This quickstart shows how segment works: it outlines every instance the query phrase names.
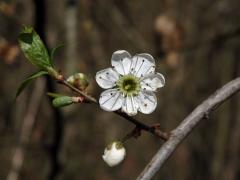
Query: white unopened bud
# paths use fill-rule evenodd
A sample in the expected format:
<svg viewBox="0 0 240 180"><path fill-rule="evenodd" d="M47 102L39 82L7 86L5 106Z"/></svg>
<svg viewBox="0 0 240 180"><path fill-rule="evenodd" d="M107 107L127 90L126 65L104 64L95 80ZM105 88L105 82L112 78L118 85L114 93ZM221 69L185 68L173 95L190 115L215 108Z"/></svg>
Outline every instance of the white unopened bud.
<svg viewBox="0 0 240 180"><path fill-rule="evenodd" d="M102 157L103 159L110 167L118 165L124 158L126 154L126 152L125 148L124 148L122 143L118 141L114 141L116 142L113 142L106 147L104 151L104 155Z"/></svg>

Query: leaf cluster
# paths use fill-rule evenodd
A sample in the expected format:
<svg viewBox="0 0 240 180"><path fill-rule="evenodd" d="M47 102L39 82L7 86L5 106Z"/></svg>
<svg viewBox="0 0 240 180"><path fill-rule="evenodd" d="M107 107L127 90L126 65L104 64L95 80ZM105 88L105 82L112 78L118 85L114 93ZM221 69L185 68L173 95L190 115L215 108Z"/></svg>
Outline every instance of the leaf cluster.
<svg viewBox="0 0 240 180"><path fill-rule="evenodd" d="M53 62L53 58L55 53L59 48L63 46L64 45L60 45L56 47L51 51L50 55L45 45L40 37L37 33L32 27L28 26L24 26L20 34L18 39L19 45L24 55L34 66L38 68L38 71L33 73L29 76L22 82L17 90L16 94L15 99L19 96L26 86L33 80L41 76L46 75L50 75L54 77L57 77L58 73L54 68Z"/></svg>

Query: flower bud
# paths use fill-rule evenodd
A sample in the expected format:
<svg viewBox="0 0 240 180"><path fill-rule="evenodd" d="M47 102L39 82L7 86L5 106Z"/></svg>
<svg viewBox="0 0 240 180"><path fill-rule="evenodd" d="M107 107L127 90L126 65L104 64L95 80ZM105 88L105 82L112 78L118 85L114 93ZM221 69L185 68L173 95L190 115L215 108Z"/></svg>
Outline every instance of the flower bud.
<svg viewBox="0 0 240 180"><path fill-rule="evenodd" d="M62 107L70 105L73 103L74 103L74 98L72 97L66 96L62 96L60 97L54 98L52 102L53 106L56 107Z"/></svg>
<svg viewBox="0 0 240 180"><path fill-rule="evenodd" d="M110 167L118 165L124 158L126 154L126 151L124 147L123 146L122 142L118 141L115 141L111 143L105 148L104 153L104 155L102 157L103 159Z"/></svg>
<svg viewBox="0 0 240 180"><path fill-rule="evenodd" d="M67 82L76 87L82 90L84 90L88 87L89 83L88 79L86 75L82 73L77 73L71 76L67 79Z"/></svg>

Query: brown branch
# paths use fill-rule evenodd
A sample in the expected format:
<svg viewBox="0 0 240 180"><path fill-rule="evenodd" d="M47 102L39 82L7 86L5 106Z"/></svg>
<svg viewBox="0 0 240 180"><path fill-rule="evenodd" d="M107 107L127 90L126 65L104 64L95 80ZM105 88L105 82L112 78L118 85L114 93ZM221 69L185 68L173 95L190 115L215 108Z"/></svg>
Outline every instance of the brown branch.
<svg viewBox="0 0 240 180"><path fill-rule="evenodd" d="M236 78L238 79L233 80L218 90L201 104L189 115L185 118L179 126L172 131L171 130L171 135L169 139L163 145L154 156L150 162L136 180L149 180L153 178L153 177L162 166L175 150L180 143L186 138L188 134L192 132L195 127L200 123L202 119L208 119L205 117L208 117L209 113L216 109L216 108L233 95L240 91L240 78Z"/></svg>
<svg viewBox="0 0 240 180"><path fill-rule="evenodd" d="M122 138L122 142L126 142L128 139L133 138L137 139L140 135L141 137L141 133L143 129L144 128L140 128L139 126L137 126L131 130L127 135L126 133L126 136ZM158 124L156 124L148 128L152 128L155 132L154 133L158 136L165 141L167 141L169 138L170 134L165 132L162 132L160 129L160 125Z"/></svg>
<svg viewBox="0 0 240 180"><path fill-rule="evenodd" d="M140 129L136 127L134 129L129 132L126 136L122 138L121 142L123 142L123 143L127 141L128 139L133 138L131 137L138 138L141 134L141 129Z"/></svg>
<svg viewBox="0 0 240 180"><path fill-rule="evenodd" d="M114 111L114 113L124 118L135 125L138 129L143 130L149 132L158 137L164 140L167 140L168 138L168 134L160 130L159 126L153 125L155 126L149 126L137 120L131 116L127 115L127 114L122 112L118 110L119 111ZM92 102L98 105L99 105L98 101L93 97L87 94L81 90L72 85L66 81L62 75L59 75L59 79L58 77L57 80L60 84L62 84L66 86L72 90L76 92L80 95L86 98L87 101Z"/></svg>

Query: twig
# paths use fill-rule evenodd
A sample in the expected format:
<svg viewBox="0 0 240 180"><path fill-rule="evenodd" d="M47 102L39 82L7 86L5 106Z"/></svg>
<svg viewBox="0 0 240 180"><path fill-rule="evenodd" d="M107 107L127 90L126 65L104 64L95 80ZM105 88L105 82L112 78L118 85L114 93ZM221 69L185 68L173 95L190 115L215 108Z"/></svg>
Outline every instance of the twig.
<svg viewBox="0 0 240 180"><path fill-rule="evenodd" d="M87 99L89 101L94 103L98 103L96 99L93 97L87 94L81 90L72 85L65 80L64 80L63 76L60 76L60 80L59 78L58 81L59 83L64 85L71 89L72 90L76 92Z"/></svg>
<svg viewBox="0 0 240 180"><path fill-rule="evenodd" d="M216 109L216 108L233 95L240 91L240 78L231 81L218 90L195 109L191 114L187 116L179 126L172 131L171 130L171 135L168 141L163 144L163 145L154 156L150 162L136 180L149 180L153 178L153 177L166 161L171 155L180 143L186 138L188 134L192 132L195 127L201 122L201 120L207 117L209 113Z"/></svg>
<svg viewBox="0 0 240 180"><path fill-rule="evenodd" d="M141 134L141 129L140 129L137 127L136 127L131 131L123 138L122 138L121 142L123 142L123 143L127 141L128 139L133 138L131 137L138 138Z"/></svg>
<svg viewBox="0 0 240 180"><path fill-rule="evenodd" d="M17 180L19 179L19 175L24 159L25 151L25 147L29 142L32 130L35 120L40 104L44 90L45 85L43 80L42 79L37 81L30 99L27 112L26 115L23 120L19 142L13 155L12 162L12 166L6 179L9 180Z"/></svg>
<svg viewBox="0 0 240 180"><path fill-rule="evenodd" d="M125 142L129 139L133 137L134 138L139 138L137 137L141 136L141 131L144 129L138 126L137 126L129 132L123 139L122 137L122 142ZM160 125L158 124L156 124L150 127L151 128L156 132L153 133L155 133L164 140L167 141L169 138L170 134L165 132L162 132L160 129Z"/></svg>
<svg viewBox="0 0 240 180"><path fill-rule="evenodd" d="M168 138L168 134L164 132L162 132L159 128L159 126L149 126L139 121L132 117L127 115L127 114L120 111L114 111L114 113L124 118L135 125L135 126L141 130L143 130L149 132L158 137L164 140L167 140ZM76 92L82 96L86 98L86 100L87 100L96 104L98 104L98 101L93 97L89 95L77 88L72 85L66 81L62 75L61 74L57 80L60 84L62 84L66 86L72 90Z"/></svg>

